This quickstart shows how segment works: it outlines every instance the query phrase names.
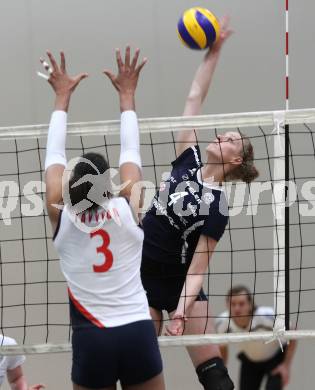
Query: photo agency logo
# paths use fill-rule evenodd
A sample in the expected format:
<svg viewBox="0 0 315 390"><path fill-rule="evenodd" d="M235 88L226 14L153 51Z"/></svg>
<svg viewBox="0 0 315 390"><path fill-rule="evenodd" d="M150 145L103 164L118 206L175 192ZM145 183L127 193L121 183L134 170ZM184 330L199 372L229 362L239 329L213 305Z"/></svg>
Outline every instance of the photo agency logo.
<svg viewBox="0 0 315 390"><path fill-rule="evenodd" d="M90 166L94 174L88 174L71 181L73 170L78 161L82 161L82 157L70 160L63 176L63 195L64 205L53 205L60 210L66 206L73 221L79 229L90 232L101 227L105 219L111 218L120 223L116 210L107 210L108 192L115 196L128 186L131 182L119 183L119 170L111 168L102 174L90 160L83 161ZM298 211L302 217L315 217L315 180L308 180L298 187L295 182L254 182L249 186L243 183L226 183L223 188L229 207L228 216L236 216L244 211L249 216L258 214L260 204L267 204L262 202L263 193L268 196L270 206L276 219L283 219L285 205L290 206L298 202ZM201 194L202 206L197 210L192 204L186 205L184 200L189 193L197 198L197 189L192 182L187 186L185 181L178 184L170 194L170 185L171 177L168 171L161 175L163 179L159 186L160 192L157 196L155 183L148 181L141 181L133 185L131 191L130 203L137 205L144 190L142 209L138 210L143 214L154 204L158 215L167 215L167 207L172 207L174 213L183 216L191 215L197 212L208 215L213 199L212 194L208 191ZM13 217L36 217L44 214L44 202L46 187L45 182L32 180L27 182L23 187L15 181L0 181L0 216L5 226L11 225ZM79 193L85 187L85 194L79 202L72 204L70 191ZM95 205L102 210L98 217L92 219L91 205ZM226 213L225 201L220 210L222 214ZM286 191L288 196L285 202Z"/></svg>
<svg viewBox="0 0 315 390"><path fill-rule="evenodd" d="M101 228L105 221L112 219L120 226L121 224L117 208L111 206L109 201L111 197L117 194L130 184L130 180L120 185L115 183L119 175L119 170L110 168L101 173L97 166L89 159L82 157L70 159L62 176L63 200L63 205L54 204L53 206L61 210L65 209L73 224L80 230L87 233L91 233ZM81 176L75 171L78 164L85 167L85 173Z"/></svg>
<svg viewBox="0 0 315 390"><path fill-rule="evenodd" d="M10 226L15 212L18 216L20 214L25 217L32 217L42 215L44 210L42 197L46 190L46 185L44 182L35 180L29 181L21 188L21 184L11 180L0 181L0 218L5 226Z"/></svg>

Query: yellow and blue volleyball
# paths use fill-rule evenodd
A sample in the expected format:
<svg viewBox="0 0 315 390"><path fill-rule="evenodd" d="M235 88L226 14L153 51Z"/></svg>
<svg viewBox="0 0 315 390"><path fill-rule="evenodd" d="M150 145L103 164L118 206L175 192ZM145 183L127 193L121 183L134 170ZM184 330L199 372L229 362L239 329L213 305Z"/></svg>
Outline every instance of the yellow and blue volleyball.
<svg viewBox="0 0 315 390"><path fill-rule="evenodd" d="M202 50L210 47L219 39L220 31L220 26L218 21L216 17L208 10L204 8L199 7L195 7L185 11L180 19L179 18L177 29L179 37L183 44L188 47L192 49Z"/></svg>

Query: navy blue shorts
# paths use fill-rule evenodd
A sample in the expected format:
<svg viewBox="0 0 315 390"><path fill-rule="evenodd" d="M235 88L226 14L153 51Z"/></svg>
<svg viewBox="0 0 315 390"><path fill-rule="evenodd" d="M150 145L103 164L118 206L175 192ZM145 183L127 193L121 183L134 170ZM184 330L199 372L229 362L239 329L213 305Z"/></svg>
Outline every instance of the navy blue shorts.
<svg viewBox="0 0 315 390"><path fill-rule="evenodd" d="M169 313L176 310L181 293L186 277L188 269L188 265L182 264L170 264L162 263L147 259L142 257L141 272L142 283L147 295L149 306L160 311L165 310ZM201 289L195 301L207 301L207 297L202 289Z"/></svg>
<svg viewBox="0 0 315 390"><path fill-rule="evenodd" d="M122 385L129 386L138 384L151 379L162 372L162 362L154 326L152 320L144 320L120 326L108 328L100 328L92 324L82 320L80 323L73 327L72 341L73 355L73 359L71 379L75 384L86 387L95 389L113 386L119 380Z"/></svg>

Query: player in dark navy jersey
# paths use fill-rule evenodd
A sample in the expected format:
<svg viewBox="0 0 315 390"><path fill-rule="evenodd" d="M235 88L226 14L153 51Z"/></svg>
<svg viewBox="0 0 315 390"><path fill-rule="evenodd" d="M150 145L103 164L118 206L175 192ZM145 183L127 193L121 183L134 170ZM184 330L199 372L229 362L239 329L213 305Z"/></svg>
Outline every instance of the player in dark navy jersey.
<svg viewBox="0 0 315 390"><path fill-rule="evenodd" d="M172 170L168 179L161 183L160 189L154 198L150 209L142 221L145 235L144 241L142 265L142 281L147 294L152 317L155 321L157 333L161 333L162 323L162 310L167 310L171 320L165 331L170 335L215 333L206 296L202 289L203 280L212 254L225 229L228 219L227 204L222 185L226 180L241 180L248 183L255 179L258 173L253 163L253 149L249 139L237 132L229 132L219 136L206 147L206 163L202 165L200 152L194 129L179 132L176 142L176 152L177 158L172 164ZM232 390L234 386L227 373L218 345L187 347L199 379L205 390ZM221 38L208 52L198 69L194 79L185 105L184 116L198 115L208 91L214 70L220 55L222 45L232 32L229 28L227 17L222 22Z"/></svg>
<svg viewBox="0 0 315 390"><path fill-rule="evenodd" d="M217 242L221 238L228 220L227 203L224 191L220 186L202 181L201 160L199 147L194 145L183 152L172 164L171 177L166 181L161 183L161 188L153 199L152 206L147 213L143 221L143 225L146 233L146 245L143 250L144 258L163 259L163 263L178 264L190 264L196 248L200 235L204 234L213 237ZM157 230L161 231L159 243L156 237ZM163 248L159 245L163 240ZM162 218L156 218L157 214ZM160 229L162 223L164 229Z"/></svg>

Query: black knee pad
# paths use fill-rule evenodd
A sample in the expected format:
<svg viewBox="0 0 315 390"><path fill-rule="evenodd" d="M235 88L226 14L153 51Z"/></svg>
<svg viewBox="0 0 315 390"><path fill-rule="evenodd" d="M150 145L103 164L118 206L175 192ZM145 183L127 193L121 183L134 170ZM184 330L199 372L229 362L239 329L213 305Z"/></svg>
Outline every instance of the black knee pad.
<svg viewBox="0 0 315 390"><path fill-rule="evenodd" d="M213 358L199 365L196 370L200 383L202 384L205 390L234 390L234 385L228 374L228 372L221 358Z"/></svg>

